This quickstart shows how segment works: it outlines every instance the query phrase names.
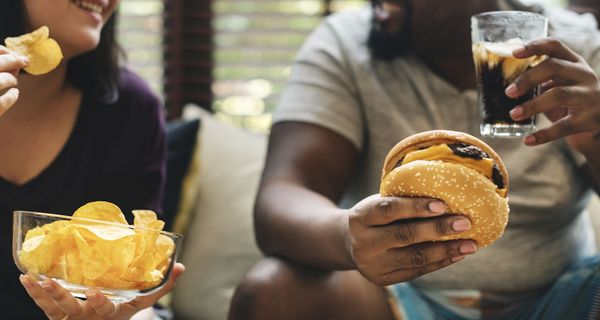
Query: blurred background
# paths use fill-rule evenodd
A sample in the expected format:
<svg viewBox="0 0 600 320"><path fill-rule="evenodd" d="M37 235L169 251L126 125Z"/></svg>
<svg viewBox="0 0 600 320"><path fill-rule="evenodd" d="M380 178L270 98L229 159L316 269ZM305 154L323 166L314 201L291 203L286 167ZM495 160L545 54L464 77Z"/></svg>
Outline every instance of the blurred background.
<svg viewBox="0 0 600 320"><path fill-rule="evenodd" d="M149 82L153 90L166 101L169 119L179 118L183 105L192 104L213 111L219 119L254 132L267 132L270 125L271 114L290 70L291 60L307 35L326 15L336 11L357 9L369 3L365 0L186 0L122 0L120 11L119 37L128 57L128 64ZM550 5L564 5L566 0L524 0L527 4L538 3Z"/></svg>

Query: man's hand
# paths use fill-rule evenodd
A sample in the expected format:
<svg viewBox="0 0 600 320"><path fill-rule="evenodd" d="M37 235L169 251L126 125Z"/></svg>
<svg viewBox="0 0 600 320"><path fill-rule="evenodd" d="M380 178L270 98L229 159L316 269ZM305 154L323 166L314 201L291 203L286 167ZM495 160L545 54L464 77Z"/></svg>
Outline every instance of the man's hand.
<svg viewBox="0 0 600 320"><path fill-rule="evenodd" d="M585 154L598 153L600 142L600 84L597 76L584 59L558 40L548 38L534 41L513 52L515 58L526 58L536 55L544 55L549 56L546 60L522 74L506 90L507 97L516 98L542 85L542 93L537 97L514 108L509 115L515 120L523 120L544 112L553 123L550 127L542 129L525 138L524 142L528 145L537 145L564 137L572 148Z"/></svg>
<svg viewBox="0 0 600 320"><path fill-rule="evenodd" d="M476 243L471 240L460 240L431 242L442 236L452 234L470 229L471 225L469 220L463 216L455 215L445 215L448 206L436 199L420 198L382 197L378 195L373 195L356 204L351 210L348 221L348 235L347 246L357 268L365 277L375 284L384 286L406 281L447 266L461 260L467 255L477 251Z"/></svg>
<svg viewBox="0 0 600 320"><path fill-rule="evenodd" d="M153 306L160 298L173 289L176 279L182 274L185 269L182 263L176 263L172 274L165 286L158 291L150 295L145 296L141 296L129 302L123 303L114 303L109 300L97 290L91 290L86 293L87 300L85 301L74 298L70 293L53 280L47 279L41 285L34 281L33 277L28 275L21 275L20 280L25 289L31 297L47 316L50 320L60 320L64 319L75 320L88 320L101 319L122 320L129 319L137 313Z"/></svg>

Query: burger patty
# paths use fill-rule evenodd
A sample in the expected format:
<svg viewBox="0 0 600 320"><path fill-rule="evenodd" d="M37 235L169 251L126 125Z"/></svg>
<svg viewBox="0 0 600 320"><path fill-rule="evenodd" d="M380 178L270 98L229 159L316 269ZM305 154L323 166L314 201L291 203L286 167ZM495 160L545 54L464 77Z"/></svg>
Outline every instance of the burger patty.
<svg viewBox="0 0 600 320"><path fill-rule="evenodd" d="M470 158L478 160L485 158L489 158L491 157L477 146L470 145L463 143L454 143L447 146L452 150L454 154L463 157ZM504 189L504 184L503 177L496 163L494 163L492 170L492 180L494 184L496 184L499 189Z"/></svg>
<svg viewBox="0 0 600 320"><path fill-rule="evenodd" d="M453 144L448 144L448 147L452 150L454 154L462 157L475 159L480 160L484 158L490 158L488 154L483 151L478 147L470 145L463 143L455 143Z"/></svg>
<svg viewBox="0 0 600 320"><path fill-rule="evenodd" d="M471 158L476 160L480 160L486 158L490 158L490 156L482 150L479 147L463 143L455 143L453 144L448 144L448 146L452 151L455 155L467 158ZM504 180L502 174L497 164L494 162L492 170L492 182L500 189L505 189ZM402 165L404 158L401 158L395 167L398 167ZM418 150L426 149L429 147L419 147Z"/></svg>

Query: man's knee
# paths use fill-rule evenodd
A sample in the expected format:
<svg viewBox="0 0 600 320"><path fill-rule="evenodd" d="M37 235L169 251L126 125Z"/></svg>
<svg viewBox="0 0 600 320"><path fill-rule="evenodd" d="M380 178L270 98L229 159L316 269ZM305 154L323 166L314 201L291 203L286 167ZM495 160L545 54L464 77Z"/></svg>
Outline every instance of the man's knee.
<svg viewBox="0 0 600 320"><path fill-rule="evenodd" d="M244 319L392 319L388 303L380 288L372 284L356 272L327 272L306 268L274 258L266 258L257 263L246 276L237 288L232 301L229 314L229 320Z"/></svg>
<svg viewBox="0 0 600 320"><path fill-rule="evenodd" d="M289 295L297 290L293 288L300 282L296 277L296 271L291 265L276 258L265 258L257 263L248 273L236 289L230 305L229 319L247 319L258 318L263 319L276 318L285 310L280 310L286 305L293 303L293 301L285 301L294 298Z"/></svg>

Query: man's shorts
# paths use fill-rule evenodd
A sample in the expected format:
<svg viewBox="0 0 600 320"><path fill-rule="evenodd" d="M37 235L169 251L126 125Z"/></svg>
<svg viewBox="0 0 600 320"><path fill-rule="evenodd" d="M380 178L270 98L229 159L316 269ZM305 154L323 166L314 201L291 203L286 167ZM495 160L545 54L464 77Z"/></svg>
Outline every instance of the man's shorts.
<svg viewBox="0 0 600 320"><path fill-rule="evenodd" d="M594 256L582 260L574 264L561 275L551 286L532 295L520 296L516 295L506 296L482 294L475 290L422 290L408 283L397 284L389 287L394 301L395 313L399 315L405 320L483 319L529 320L534 319L547 320L580 319L600 319L600 256Z"/></svg>

